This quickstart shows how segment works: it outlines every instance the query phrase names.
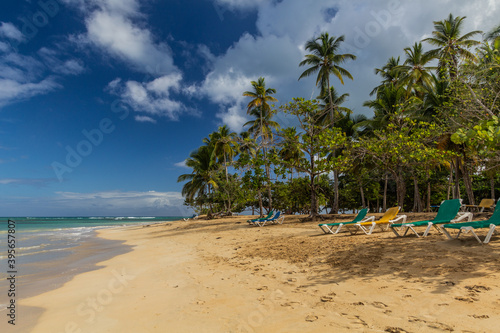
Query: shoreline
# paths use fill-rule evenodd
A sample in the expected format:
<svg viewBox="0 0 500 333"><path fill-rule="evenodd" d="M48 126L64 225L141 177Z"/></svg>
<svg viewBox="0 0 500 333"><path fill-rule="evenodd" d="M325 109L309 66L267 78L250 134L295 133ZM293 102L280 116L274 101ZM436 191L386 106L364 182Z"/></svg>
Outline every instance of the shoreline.
<svg viewBox="0 0 500 333"><path fill-rule="evenodd" d="M17 294L16 301L22 304L23 300L29 298L55 290L60 288L70 281L76 276L80 274L97 270L102 268L99 263L118 255L131 251L131 247L124 245L124 241L116 240L108 240L101 237L97 237L97 232L93 231L91 236L83 242L71 248L65 249L61 252L68 252L61 257L39 263L21 264L22 269L17 272L22 274L16 276L16 288L19 292ZM16 329L16 331L29 331L33 327L44 310L38 307L32 307L19 305L16 312L24 318L21 323ZM0 281L0 290L7 290L7 280ZM3 318L6 309L2 308L0 312ZM5 323L0 323L0 328L2 328Z"/></svg>
<svg viewBox="0 0 500 333"><path fill-rule="evenodd" d="M473 238L462 241L449 241L435 232L426 239L409 238L397 239L387 232L370 235L322 235L316 223L300 223L297 216L286 216L284 225L272 225L261 228L248 226L244 216L207 221L195 221L101 230L97 235L109 240L122 240L133 250L99 263L100 269L79 274L58 289L21 301L22 305L39 307L44 309L32 332L67 332L141 331L162 332L166 330L182 332L192 331L291 332L321 332L326 330L347 331L354 330L399 332L457 330L492 332L500 322L496 315L500 302L500 246L497 235L488 246L480 246Z"/></svg>

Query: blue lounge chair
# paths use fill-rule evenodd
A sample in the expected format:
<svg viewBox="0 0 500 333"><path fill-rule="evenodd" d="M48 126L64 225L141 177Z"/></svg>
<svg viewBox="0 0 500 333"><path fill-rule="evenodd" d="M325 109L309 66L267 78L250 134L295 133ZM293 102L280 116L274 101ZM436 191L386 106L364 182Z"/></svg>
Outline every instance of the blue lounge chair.
<svg viewBox="0 0 500 333"><path fill-rule="evenodd" d="M256 221L255 224L261 227L265 225L267 222L275 224L277 223L282 224L284 220L284 215L282 215L280 211L277 211L273 217L262 221Z"/></svg>

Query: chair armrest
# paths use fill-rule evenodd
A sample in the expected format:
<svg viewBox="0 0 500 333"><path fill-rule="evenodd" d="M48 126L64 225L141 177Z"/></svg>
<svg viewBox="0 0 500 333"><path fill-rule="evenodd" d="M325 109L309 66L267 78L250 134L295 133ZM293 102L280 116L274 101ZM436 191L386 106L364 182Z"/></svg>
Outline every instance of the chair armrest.
<svg viewBox="0 0 500 333"><path fill-rule="evenodd" d="M369 216L371 217L367 217L358 222L358 223L369 222L373 222L375 220L375 216Z"/></svg>
<svg viewBox="0 0 500 333"><path fill-rule="evenodd" d="M401 220L403 221L399 223L406 223L407 216L405 215L401 215L399 216L394 219L389 221L391 223L397 222L397 221Z"/></svg>
<svg viewBox="0 0 500 333"><path fill-rule="evenodd" d="M472 221L473 215L471 212L467 212L463 213L459 213L458 215L458 218L451 220L452 223L454 223L467 219L469 223L470 222Z"/></svg>

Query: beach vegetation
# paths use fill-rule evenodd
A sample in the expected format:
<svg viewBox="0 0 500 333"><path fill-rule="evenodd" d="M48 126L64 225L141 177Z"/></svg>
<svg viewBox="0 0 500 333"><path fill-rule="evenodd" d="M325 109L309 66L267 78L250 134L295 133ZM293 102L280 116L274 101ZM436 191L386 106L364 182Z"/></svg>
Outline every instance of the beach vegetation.
<svg viewBox="0 0 500 333"><path fill-rule="evenodd" d="M263 76L249 83L253 90L242 92L248 98L247 113L251 118L244 126L245 132L237 135L224 125L207 137L201 147L191 153L186 162L192 173L179 176L179 182L185 182L182 192L188 205L208 214L238 212L258 209L261 216L274 209L290 214L309 214L312 220L320 218L323 211L332 214L368 208L374 213L399 204L404 211L428 211L444 199L461 198L468 204L474 205L477 198L499 198L500 175L500 35L498 26L492 28L478 41L482 31L463 32L465 17L450 16L435 23L429 37L401 50L401 55L389 55L388 61L374 70L380 78L364 105L373 112L373 116L354 115L345 105L350 94L330 84L332 75L343 85L345 78L354 79L348 70L348 61L357 59L354 55L342 52L343 36L335 37L326 32L310 39L305 45L306 56L299 66L308 66L298 79L316 75L315 88L320 91L315 99L295 98L276 107L276 89L267 87Z"/></svg>

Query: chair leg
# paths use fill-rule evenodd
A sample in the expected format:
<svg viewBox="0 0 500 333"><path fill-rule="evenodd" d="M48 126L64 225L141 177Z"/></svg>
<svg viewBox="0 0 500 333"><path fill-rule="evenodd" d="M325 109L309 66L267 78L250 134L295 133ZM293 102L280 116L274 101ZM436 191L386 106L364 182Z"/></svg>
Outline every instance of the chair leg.
<svg viewBox="0 0 500 333"><path fill-rule="evenodd" d="M335 230L336 231L332 233L335 234L339 233L341 229L344 224L340 223L342 224L339 224L338 228Z"/></svg>
<svg viewBox="0 0 500 333"><path fill-rule="evenodd" d="M452 240L453 238L449 233L444 227L441 227L442 232L445 234L448 239Z"/></svg>
<svg viewBox="0 0 500 333"><path fill-rule="evenodd" d="M490 229L488 233L485 238L484 242L483 243L485 244L489 243L490 240L492 236L495 232L496 225L492 224L490 225Z"/></svg>
<svg viewBox="0 0 500 333"><path fill-rule="evenodd" d="M427 227L423 235L423 237L426 237L430 231L431 227L432 229L433 223L431 222L429 222Z"/></svg>
<svg viewBox="0 0 500 333"><path fill-rule="evenodd" d="M397 237L401 237L401 236L396 230L396 228L391 227L391 229Z"/></svg>

